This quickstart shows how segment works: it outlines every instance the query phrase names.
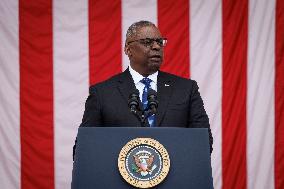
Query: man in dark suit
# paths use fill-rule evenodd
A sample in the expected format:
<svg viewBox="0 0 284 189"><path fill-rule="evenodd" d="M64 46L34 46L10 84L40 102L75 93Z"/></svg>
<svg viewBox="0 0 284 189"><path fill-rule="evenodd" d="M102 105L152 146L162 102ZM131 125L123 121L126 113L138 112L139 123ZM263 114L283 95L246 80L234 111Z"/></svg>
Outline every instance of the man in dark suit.
<svg viewBox="0 0 284 189"><path fill-rule="evenodd" d="M125 46L124 50L130 61L130 67L123 72L103 82L90 87L90 94L87 100L81 127L103 126L112 126L137 127L141 125L140 122L134 114L130 112L128 105L129 94L137 88L140 94L140 99L143 99L142 95L147 84L143 83L143 78L147 78L150 84L148 86L157 92L157 98L159 102L157 113L146 121L147 125L153 127L175 127L208 128L210 145L210 149L211 153L213 140L210 129L209 120L207 115L204 109L203 102L198 91L198 87L196 82L192 80L179 77L165 72L158 71L163 61L163 49L166 44L166 39L162 37L159 30L153 23L146 21L142 21L134 23L130 26L127 32Z"/></svg>

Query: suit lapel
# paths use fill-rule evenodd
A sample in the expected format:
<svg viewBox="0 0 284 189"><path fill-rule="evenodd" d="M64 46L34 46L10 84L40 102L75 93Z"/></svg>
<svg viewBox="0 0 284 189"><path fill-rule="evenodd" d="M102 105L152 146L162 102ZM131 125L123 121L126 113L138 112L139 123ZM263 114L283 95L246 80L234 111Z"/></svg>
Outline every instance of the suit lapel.
<svg viewBox="0 0 284 189"><path fill-rule="evenodd" d="M129 69L126 69L120 76L118 80L118 89L122 96L125 101L125 103L128 103L129 96L132 91L133 93L135 89L136 91L136 87L135 85L132 77L129 71ZM141 101L140 101L139 105L141 110L143 107ZM148 121L146 124L146 127L149 126Z"/></svg>
<svg viewBox="0 0 284 189"><path fill-rule="evenodd" d="M131 92L133 92L136 88L133 80L129 71L129 69L126 69L120 76L118 80L118 88L120 92L124 99L125 99L126 103L128 103L129 96Z"/></svg>
<svg viewBox="0 0 284 189"><path fill-rule="evenodd" d="M173 89L173 84L172 79L169 78L166 73L159 71L157 83L157 99L159 102L158 109L156 117L156 125L159 126L165 114L167 107L172 95Z"/></svg>

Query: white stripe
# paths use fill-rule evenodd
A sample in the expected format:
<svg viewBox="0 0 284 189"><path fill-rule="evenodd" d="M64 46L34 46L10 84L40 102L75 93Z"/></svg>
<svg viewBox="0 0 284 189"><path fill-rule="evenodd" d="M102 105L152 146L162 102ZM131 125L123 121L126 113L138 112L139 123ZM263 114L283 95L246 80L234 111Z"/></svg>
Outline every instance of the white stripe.
<svg viewBox="0 0 284 189"><path fill-rule="evenodd" d="M77 132L78 127L81 121L84 110L84 104L88 94L89 78L89 69L88 30L88 0L72 0L66 1L54 0L54 6L53 17L54 27L53 31L54 37L54 102L55 111L54 113L55 139L55 188L60 189L67 189L71 188L72 160L72 149Z"/></svg>
<svg viewBox="0 0 284 189"><path fill-rule="evenodd" d="M157 0L146 0L148 1L142 0L135 0L137 1L129 0L122 0L122 51L123 57L122 61L123 63L122 67L124 71L127 68L129 64L129 60L127 56L125 55L124 50L124 45L126 37L125 37L128 27L135 22L142 20L147 20L152 22L157 25Z"/></svg>
<svg viewBox="0 0 284 189"><path fill-rule="evenodd" d="M19 40L18 1L16 0L0 0L0 37L1 41L0 50L0 79L1 83L0 92L0 152L0 176L1 188L14 189L20 188L20 164L21 160L20 153L20 129L19 84Z"/></svg>
<svg viewBox="0 0 284 189"><path fill-rule="evenodd" d="M221 0L197 0L199 1L192 0L190 3L190 62L191 78L197 81L200 88L200 92L203 99L206 111L209 116L212 133L214 138L213 151L211 158L212 162L212 171L214 182L214 189L220 189L222 185L222 145L221 141L222 137L221 112L222 108L221 103L222 79L221 81L222 71L221 61L222 55L222 42L221 29L222 31L221 16Z"/></svg>
<svg viewBox="0 0 284 189"><path fill-rule="evenodd" d="M250 0L249 9L249 37L248 60L248 100L247 105L248 109L247 114L247 153L248 189L274 189L274 67L275 58L274 54L275 34L275 0Z"/></svg>

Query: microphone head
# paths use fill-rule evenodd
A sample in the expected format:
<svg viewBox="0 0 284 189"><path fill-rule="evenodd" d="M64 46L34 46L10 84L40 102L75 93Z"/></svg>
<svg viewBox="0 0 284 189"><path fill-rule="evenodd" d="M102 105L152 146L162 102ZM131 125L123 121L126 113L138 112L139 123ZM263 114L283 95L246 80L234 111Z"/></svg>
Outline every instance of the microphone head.
<svg viewBox="0 0 284 189"><path fill-rule="evenodd" d="M148 108L151 109L151 110L154 115L157 111L158 106L157 93L156 91L150 88L148 91L148 97L147 95L148 103Z"/></svg>
<svg viewBox="0 0 284 189"><path fill-rule="evenodd" d="M148 91L147 98L149 103L153 102L153 101L158 103L157 98L157 92L154 90L150 88Z"/></svg>
<svg viewBox="0 0 284 189"><path fill-rule="evenodd" d="M136 89L132 91L129 96L129 100L132 101L134 100L135 102L136 100L139 101L139 93L138 89Z"/></svg>
<svg viewBox="0 0 284 189"><path fill-rule="evenodd" d="M133 111L139 108L139 92L137 88L136 90L132 91L129 96L128 102L128 106L131 110L132 111Z"/></svg>
<svg viewBox="0 0 284 189"><path fill-rule="evenodd" d="M157 98L157 92L154 90L150 88L149 87L148 94L149 95L147 95L149 99L149 96L155 96L153 97Z"/></svg>

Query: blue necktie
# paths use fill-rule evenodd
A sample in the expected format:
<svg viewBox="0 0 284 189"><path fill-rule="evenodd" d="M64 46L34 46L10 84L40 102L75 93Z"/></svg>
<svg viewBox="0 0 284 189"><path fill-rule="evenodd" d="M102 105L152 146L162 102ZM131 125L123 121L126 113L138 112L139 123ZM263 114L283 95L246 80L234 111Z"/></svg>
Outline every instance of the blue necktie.
<svg viewBox="0 0 284 189"><path fill-rule="evenodd" d="M149 88L151 88L150 84L152 81L152 80L148 78L144 78L140 81L145 85L144 87L142 95L142 99L143 109L145 110L147 107L148 102L147 97ZM152 126L153 128L155 119L154 115L150 115L152 116L148 117L148 121L151 128Z"/></svg>

